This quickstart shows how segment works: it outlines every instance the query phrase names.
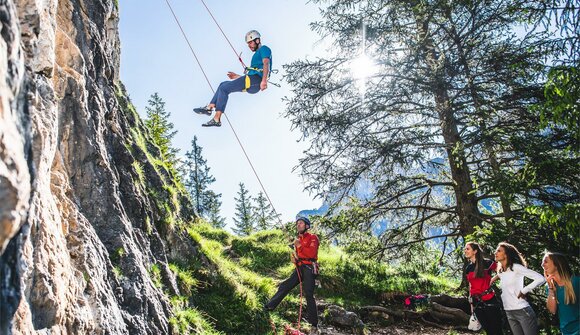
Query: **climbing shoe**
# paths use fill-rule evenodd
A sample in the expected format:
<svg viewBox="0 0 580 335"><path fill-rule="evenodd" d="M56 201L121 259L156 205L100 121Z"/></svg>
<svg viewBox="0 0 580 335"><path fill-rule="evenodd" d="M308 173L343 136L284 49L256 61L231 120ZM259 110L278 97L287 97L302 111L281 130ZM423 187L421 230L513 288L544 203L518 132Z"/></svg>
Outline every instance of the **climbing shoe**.
<svg viewBox="0 0 580 335"><path fill-rule="evenodd" d="M198 114L204 115L208 115L208 116L212 114L212 109L211 109L207 107L200 107L198 108L194 108L193 111Z"/></svg>
<svg viewBox="0 0 580 335"><path fill-rule="evenodd" d="M221 126L221 122L216 120L212 118L211 120L201 125L204 127L219 127Z"/></svg>

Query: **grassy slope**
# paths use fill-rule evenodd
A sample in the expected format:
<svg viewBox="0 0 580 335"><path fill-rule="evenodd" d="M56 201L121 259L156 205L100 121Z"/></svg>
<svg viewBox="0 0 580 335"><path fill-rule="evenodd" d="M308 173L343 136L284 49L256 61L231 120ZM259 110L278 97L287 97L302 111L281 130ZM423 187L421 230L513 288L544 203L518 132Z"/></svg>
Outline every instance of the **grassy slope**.
<svg viewBox="0 0 580 335"><path fill-rule="evenodd" d="M275 293L278 282L289 276L294 269L289 260L289 248L283 233L278 230L260 232L244 238L235 237L222 230L217 230L205 224L199 224L189 229L189 234L199 245L203 255L191 260L190 264L173 265L172 269L178 273L178 281L183 291L190 292L189 304L195 306L193 310L198 327L205 327L205 333L212 331L207 320L211 320L213 327L226 334L267 334L270 330L267 315L261 310L264 303ZM450 292L457 284L438 277L419 273L414 270L395 269L373 261L352 259L335 247L323 245L319 252L319 260L322 270L321 282L323 286L316 291L317 298L349 308L369 304L379 304L378 297L382 294L392 292L419 293L433 293ZM299 303L297 290L285 299L273 315L276 324L295 322ZM173 320L184 329L186 320ZM206 258L210 263L205 265L201 258ZM174 302L174 306L180 306L179 302Z"/></svg>

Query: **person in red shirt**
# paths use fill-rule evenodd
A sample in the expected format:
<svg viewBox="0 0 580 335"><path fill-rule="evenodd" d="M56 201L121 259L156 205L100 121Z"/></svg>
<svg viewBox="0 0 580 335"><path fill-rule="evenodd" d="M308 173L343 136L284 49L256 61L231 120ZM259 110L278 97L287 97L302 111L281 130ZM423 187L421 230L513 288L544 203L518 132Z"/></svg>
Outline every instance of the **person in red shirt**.
<svg viewBox="0 0 580 335"><path fill-rule="evenodd" d="M499 303L491 286L491 272L496 271L497 263L488 259L484 259L481 247L478 243L472 242L467 242L464 249L464 254L469 262L465 269L466 278L469 283L469 293L472 310L488 335L502 335L502 315Z"/></svg>
<svg viewBox="0 0 580 335"><path fill-rule="evenodd" d="M311 324L313 328L317 328L318 318L316 302L314 297L315 279L318 271L316 262L318 256L319 240L317 236L308 232L311 225L310 221L304 217L299 217L296 221L296 226L299 237L294 240L293 245L295 252L292 257L297 266L289 278L281 283L275 295L264 306L265 310L270 311L274 310L290 291L298 285L301 280L307 304L306 313L306 320ZM299 270L300 276L298 274Z"/></svg>

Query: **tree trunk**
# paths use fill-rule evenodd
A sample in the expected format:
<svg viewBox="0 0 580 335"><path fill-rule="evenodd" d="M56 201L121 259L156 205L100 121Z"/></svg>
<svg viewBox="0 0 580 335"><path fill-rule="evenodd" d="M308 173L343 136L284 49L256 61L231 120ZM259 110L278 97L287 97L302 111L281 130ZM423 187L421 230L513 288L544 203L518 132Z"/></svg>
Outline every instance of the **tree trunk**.
<svg viewBox="0 0 580 335"><path fill-rule="evenodd" d="M428 16L420 6L414 6L414 12L417 25L419 42L423 44L423 57L429 69L431 86L435 101L435 106L439 117L442 134L444 140L452 177L457 206L457 212L459 219L459 232L463 236L473 233L475 226L480 226L481 218L477 205L477 200L474 192L469 169L464 152L464 144L458 132L458 124L451 106L444 73L445 65L445 56L438 57L434 43L429 33L429 25Z"/></svg>
<svg viewBox="0 0 580 335"><path fill-rule="evenodd" d="M452 19L450 11L446 14L451 23L451 31L456 47L458 48L459 60L464 69L468 87L474 106L476 115L478 119L479 128L482 135L484 149L488 157L492 171L495 176L499 176L501 171L493 145L486 135L487 126L484 119L484 114L479 96L471 70L461 42L460 37L456 30L455 24ZM513 214L509 201L505 195L501 190L498 190L501 207L508 227L511 225Z"/></svg>

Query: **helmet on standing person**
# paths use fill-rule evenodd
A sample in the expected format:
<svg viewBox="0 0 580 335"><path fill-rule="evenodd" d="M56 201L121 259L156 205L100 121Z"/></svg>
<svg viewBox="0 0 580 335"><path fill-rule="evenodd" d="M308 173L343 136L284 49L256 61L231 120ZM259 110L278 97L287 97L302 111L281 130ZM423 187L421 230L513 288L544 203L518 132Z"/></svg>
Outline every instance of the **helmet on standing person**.
<svg viewBox="0 0 580 335"><path fill-rule="evenodd" d="M296 219L296 223L298 223L298 221L303 221L307 227L308 230L311 226L311 223L309 219L305 217L299 217Z"/></svg>
<svg viewBox="0 0 580 335"><path fill-rule="evenodd" d="M255 30L250 30L245 36L246 43L250 43L249 42L259 38L261 38L261 36L259 32Z"/></svg>

